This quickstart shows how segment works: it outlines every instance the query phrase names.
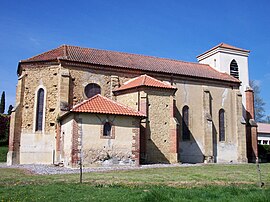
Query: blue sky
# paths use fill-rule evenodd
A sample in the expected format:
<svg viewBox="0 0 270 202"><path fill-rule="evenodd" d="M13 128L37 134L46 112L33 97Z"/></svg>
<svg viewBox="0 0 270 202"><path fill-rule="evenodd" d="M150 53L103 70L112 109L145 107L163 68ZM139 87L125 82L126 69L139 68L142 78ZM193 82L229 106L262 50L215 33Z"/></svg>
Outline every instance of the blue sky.
<svg viewBox="0 0 270 202"><path fill-rule="evenodd" d="M177 59L187 61L195 62L197 55L222 42L246 49L251 50L249 61L249 69L250 79L255 80L260 85L262 97L266 103L266 114L270 115L270 95L269 91L270 81L270 59L269 55L270 45L270 1L265 0L257 1L250 0L242 1L235 0L219 1L211 1L191 0L187 1L171 0L99 0L55 1L49 0L43 1L17 0L13 1L1 0L0 13L0 92L5 91L7 104L14 104L17 79L16 71L19 60L25 59L35 55L65 44L102 49L112 50Z"/></svg>

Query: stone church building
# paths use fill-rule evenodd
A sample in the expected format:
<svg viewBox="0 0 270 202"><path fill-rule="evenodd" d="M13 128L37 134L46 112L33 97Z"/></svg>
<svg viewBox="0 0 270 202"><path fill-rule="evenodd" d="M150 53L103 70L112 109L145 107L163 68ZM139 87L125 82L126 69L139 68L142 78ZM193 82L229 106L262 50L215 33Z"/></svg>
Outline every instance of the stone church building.
<svg viewBox="0 0 270 202"><path fill-rule="evenodd" d="M249 51L222 43L196 57L200 63L194 63L134 54L64 45L49 51L19 62L17 71L18 79L16 98L16 105L13 110L11 117L10 139L7 164L28 164L32 163L47 164L60 164L75 167L81 162L86 166L111 165L136 165L148 163L174 163L181 162L185 163L240 162L254 161L257 157L257 131L254 116L253 91L249 88L248 63Z"/></svg>

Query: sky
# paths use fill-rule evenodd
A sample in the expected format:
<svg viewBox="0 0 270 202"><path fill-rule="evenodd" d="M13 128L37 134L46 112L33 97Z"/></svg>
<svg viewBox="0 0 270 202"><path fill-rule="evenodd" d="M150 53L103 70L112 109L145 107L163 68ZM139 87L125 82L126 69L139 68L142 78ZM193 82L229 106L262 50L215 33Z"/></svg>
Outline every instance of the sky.
<svg viewBox="0 0 270 202"><path fill-rule="evenodd" d="M266 115L270 115L270 59L269 55L270 45L270 1L266 0L255 1L251 0L242 1L238 0L217 1L213 0L189 0L185 1L175 0L80 0L73 1L65 0L30 0L0 0L0 93L5 90L6 98L6 111L9 104L15 105L17 77L16 71L19 61L33 56L57 47L63 44L140 54L196 62L196 56L222 42L251 51L249 58L249 77L259 85L261 90L261 96L265 103Z"/></svg>

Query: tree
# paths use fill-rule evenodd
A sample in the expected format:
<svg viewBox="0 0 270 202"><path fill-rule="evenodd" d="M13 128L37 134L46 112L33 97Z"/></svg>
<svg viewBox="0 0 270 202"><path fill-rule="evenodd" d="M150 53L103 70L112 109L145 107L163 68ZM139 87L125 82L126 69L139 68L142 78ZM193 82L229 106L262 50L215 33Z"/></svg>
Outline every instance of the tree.
<svg viewBox="0 0 270 202"><path fill-rule="evenodd" d="M5 108L5 91L3 91L2 94L0 104L0 113L4 114Z"/></svg>
<svg viewBox="0 0 270 202"><path fill-rule="evenodd" d="M264 110L265 103L261 97L260 94L260 87L254 80L250 80L250 85L254 92L254 108L255 118L256 122L266 122L265 118L264 120L265 114L265 108Z"/></svg>
<svg viewBox="0 0 270 202"><path fill-rule="evenodd" d="M267 116L266 119L266 123L269 123L270 125L270 116Z"/></svg>
<svg viewBox="0 0 270 202"><path fill-rule="evenodd" d="M12 105L9 105L8 111L8 115L11 115L13 107Z"/></svg>
<svg viewBox="0 0 270 202"><path fill-rule="evenodd" d="M0 114L0 146L1 146L5 145L4 146L8 145L9 132L10 120L10 116L6 115Z"/></svg>

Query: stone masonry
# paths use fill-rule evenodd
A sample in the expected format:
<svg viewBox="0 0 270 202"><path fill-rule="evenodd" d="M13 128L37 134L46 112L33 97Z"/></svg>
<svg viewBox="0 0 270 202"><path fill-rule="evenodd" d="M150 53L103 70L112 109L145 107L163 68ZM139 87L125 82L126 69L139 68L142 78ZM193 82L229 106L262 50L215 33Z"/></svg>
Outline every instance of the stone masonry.
<svg viewBox="0 0 270 202"><path fill-rule="evenodd" d="M61 151L61 138L67 138L61 132L59 118L70 110L72 106L78 104L87 99L83 89L90 83L94 83L100 86L102 95L148 115L133 131L132 148L132 157L138 165L142 155L146 163L166 163L187 162L191 163L228 162L246 162L246 140L248 144L248 150L253 152L252 158L256 158L256 128L253 124L251 92L247 91L247 110L250 114L247 130L250 135L245 139L245 126L242 120L241 94L239 92L239 84L226 81L219 81L214 79L200 78L169 74L165 74L153 71L120 68L76 62L59 59L56 61L25 62L20 64L16 98L16 105L11 117L11 123L8 164L25 163L45 163L49 164L60 159L61 155L70 149L71 161L72 166L78 163L78 139L79 131L77 119L73 121L72 147L65 148L65 152ZM112 92L127 81L143 74L146 74L176 87L178 91L154 88L144 88L129 90L119 94ZM45 99L43 127L43 131L35 131L37 90L42 87L45 92ZM184 106L189 106L189 129L192 137L187 141L182 139L182 110ZM226 141L218 141L219 132L218 119L218 113L221 108L225 111Z"/></svg>

